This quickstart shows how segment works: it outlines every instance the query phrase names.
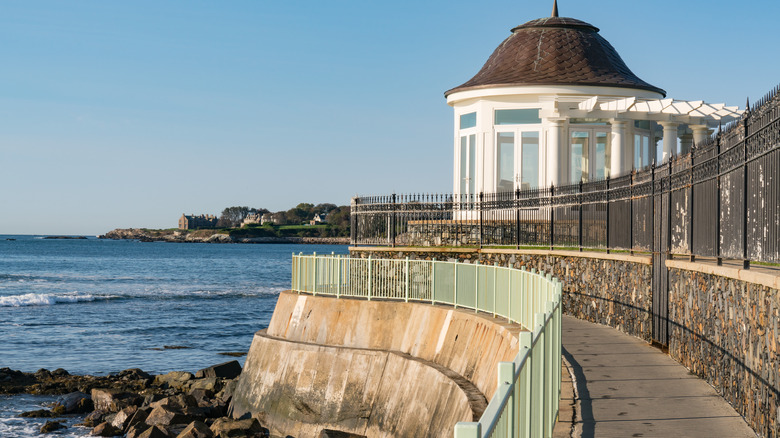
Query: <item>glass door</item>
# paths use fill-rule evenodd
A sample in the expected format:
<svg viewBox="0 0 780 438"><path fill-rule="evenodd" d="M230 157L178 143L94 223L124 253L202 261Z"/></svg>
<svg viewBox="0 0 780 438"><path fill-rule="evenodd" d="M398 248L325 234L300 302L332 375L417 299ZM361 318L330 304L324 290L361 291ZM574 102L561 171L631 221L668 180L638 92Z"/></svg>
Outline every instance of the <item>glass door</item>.
<svg viewBox="0 0 780 438"><path fill-rule="evenodd" d="M570 156L569 165L570 183L584 182L603 179L609 176L610 166L610 133L607 127L578 127L570 129Z"/></svg>
<svg viewBox="0 0 780 438"><path fill-rule="evenodd" d="M476 134L460 136L460 195L474 195L476 183Z"/></svg>
<svg viewBox="0 0 780 438"><path fill-rule="evenodd" d="M517 130L506 132L498 132L496 139L496 192L507 192L539 187L539 171L540 167L539 158L539 131L530 131Z"/></svg>

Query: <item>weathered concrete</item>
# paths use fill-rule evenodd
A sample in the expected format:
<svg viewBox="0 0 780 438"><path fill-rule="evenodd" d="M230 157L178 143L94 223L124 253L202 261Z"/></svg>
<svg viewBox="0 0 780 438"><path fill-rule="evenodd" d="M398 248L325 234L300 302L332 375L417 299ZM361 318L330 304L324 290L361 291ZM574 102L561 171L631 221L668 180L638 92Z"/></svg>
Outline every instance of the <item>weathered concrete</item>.
<svg viewBox="0 0 780 438"><path fill-rule="evenodd" d="M688 437L692 438L729 437L756 437L755 433L738 413L710 386L661 351L636 338L623 334L612 328L565 316L563 320L563 338L564 354L574 371L579 407L578 417L574 424L574 436L591 437Z"/></svg>
<svg viewBox="0 0 780 438"><path fill-rule="evenodd" d="M451 435L453 426L459 421L471 421L480 415L487 403L483 396L471 385L471 395L462 387L465 378L458 382L440 368L402 354L384 351L326 346L290 341L269 336L259 331L255 336L232 402L233 416L237 418L246 413L254 415L275 434L282 436L316 437L324 427L372 437L399 436L443 437ZM473 394L481 398L475 406Z"/></svg>
<svg viewBox="0 0 780 438"><path fill-rule="evenodd" d="M334 346L342 346L402 352L444 366L472 382L490 400L497 384L496 372L499 361L512 361L519 350L518 335L520 326L487 315L445 306L393 301L370 301L307 295L283 292L280 296L268 329L268 335L295 341Z"/></svg>

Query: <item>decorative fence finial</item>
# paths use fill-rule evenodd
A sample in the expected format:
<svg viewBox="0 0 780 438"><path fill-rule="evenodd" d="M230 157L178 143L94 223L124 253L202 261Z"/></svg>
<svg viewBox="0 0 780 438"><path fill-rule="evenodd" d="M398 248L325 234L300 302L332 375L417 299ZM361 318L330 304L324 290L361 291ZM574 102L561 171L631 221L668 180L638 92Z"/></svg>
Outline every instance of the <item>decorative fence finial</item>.
<svg viewBox="0 0 780 438"><path fill-rule="evenodd" d="M558 13L557 0L554 0L554 3L552 11L551 17L558 17L559 15Z"/></svg>

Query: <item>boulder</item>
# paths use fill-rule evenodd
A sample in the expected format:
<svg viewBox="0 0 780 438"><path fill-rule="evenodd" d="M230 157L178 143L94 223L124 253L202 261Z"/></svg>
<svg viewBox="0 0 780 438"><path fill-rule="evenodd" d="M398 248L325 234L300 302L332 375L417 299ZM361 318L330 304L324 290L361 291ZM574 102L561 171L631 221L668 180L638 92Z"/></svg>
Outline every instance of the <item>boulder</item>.
<svg viewBox="0 0 780 438"><path fill-rule="evenodd" d="M189 395L191 395L197 402L199 406L203 406L208 400L214 398L214 392L206 389L194 388L189 391Z"/></svg>
<svg viewBox="0 0 780 438"><path fill-rule="evenodd" d="M117 435L121 435L122 431L117 429L108 422L103 422L98 425L91 431L91 435L95 436L112 437Z"/></svg>
<svg viewBox="0 0 780 438"><path fill-rule="evenodd" d="M150 428L149 426L142 422L143 423L136 424L129 427L128 428L125 435L125 438L137 438L144 432Z"/></svg>
<svg viewBox="0 0 780 438"><path fill-rule="evenodd" d="M196 374L196 378L213 377L227 379L233 379L239 376L242 370L241 366L238 361L234 360L219 364L200 370Z"/></svg>
<svg viewBox="0 0 780 438"><path fill-rule="evenodd" d="M225 438L234 437L257 436L263 436L268 430L262 427L256 419L252 418L241 420L235 420L222 417L214 421L210 428L216 437ZM265 436L271 436L269 434Z"/></svg>
<svg viewBox="0 0 780 438"><path fill-rule="evenodd" d="M57 377L65 377L70 375L69 372L64 369L60 368L59 368L50 373L52 376Z"/></svg>
<svg viewBox="0 0 780 438"><path fill-rule="evenodd" d="M112 388L94 388L91 392L91 396L95 409L110 412L117 412L129 406L139 405L143 402L143 398L134 393L125 392L120 389Z"/></svg>
<svg viewBox="0 0 780 438"><path fill-rule="evenodd" d="M39 433L44 434L49 433L58 430L66 428L66 426L62 424L62 421L47 421L40 429Z"/></svg>
<svg viewBox="0 0 780 438"><path fill-rule="evenodd" d="M192 416L184 414L165 406L156 406L149 414L145 421L146 424L150 426L168 426L178 424L188 424L194 420Z"/></svg>
<svg viewBox="0 0 780 438"><path fill-rule="evenodd" d="M64 414L77 413L84 413L92 411L94 409L94 405L92 401L91 396L83 392L77 391L61 396L56 402L55 408L61 407Z"/></svg>
<svg viewBox="0 0 780 438"><path fill-rule="evenodd" d="M207 377L193 380L190 386L190 389L202 389L207 390L213 393L217 392L223 387L222 383L219 378L213 377Z"/></svg>
<svg viewBox="0 0 780 438"><path fill-rule="evenodd" d="M209 427L205 423L198 421L194 421L187 426L176 438L213 438L214 434Z"/></svg>
<svg viewBox="0 0 780 438"><path fill-rule="evenodd" d="M43 409L37 410L24 412L19 415L20 417L29 418L50 418L57 417L57 414L49 410Z"/></svg>
<svg viewBox="0 0 780 438"><path fill-rule="evenodd" d="M107 412L98 410L95 410L86 416L82 424L88 427L93 427L103 422Z"/></svg>
<svg viewBox="0 0 780 438"><path fill-rule="evenodd" d="M136 406L130 406L123 409L117 413L111 421L112 426L120 430L124 431L129 424L131 418L137 413L138 409Z"/></svg>
<svg viewBox="0 0 780 438"><path fill-rule="evenodd" d="M149 405L150 408L164 407L170 410L182 411L188 407L198 407L198 402L196 398L189 394L178 394L180 395L171 396L164 398Z"/></svg>
<svg viewBox="0 0 780 438"><path fill-rule="evenodd" d="M216 396L221 399L227 403L231 400L237 386L238 380L237 378L226 382L223 388Z"/></svg>
<svg viewBox="0 0 780 438"><path fill-rule="evenodd" d="M124 370L118 373L119 379L130 381L139 380L149 384L153 380L153 376L149 374L138 368L133 368L131 369Z"/></svg>
<svg viewBox="0 0 780 438"><path fill-rule="evenodd" d="M169 435L162 429L156 426L152 426L140 434L137 438L169 438Z"/></svg>
<svg viewBox="0 0 780 438"><path fill-rule="evenodd" d="M154 383L159 386L176 388L182 390L189 386L189 381L193 379L193 375L188 372L175 371L162 375L157 375L154 379Z"/></svg>
<svg viewBox="0 0 780 438"><path fill-rule="evenodd" d="M128 430L132 427L141 424L145 426L143 428L145 431L146 427L145 422L148 417L149 413L151 412L152 408L148 407L142 407L137 410L134 414L128 421L125 426Z"/></svg>

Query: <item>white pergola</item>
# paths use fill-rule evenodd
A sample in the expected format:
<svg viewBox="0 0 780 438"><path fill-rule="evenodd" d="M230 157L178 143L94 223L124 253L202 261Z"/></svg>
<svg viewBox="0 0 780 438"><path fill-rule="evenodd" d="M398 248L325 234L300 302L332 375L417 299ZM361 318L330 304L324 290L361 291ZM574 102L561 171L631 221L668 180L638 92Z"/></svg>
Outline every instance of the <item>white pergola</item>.
<svg viewBox="0 0 780 438"><path fill-rule="evenodd" d="M631 97L618 99L599 96L594 96L579 103L576 109L572 107L568 113L572 117L599 118L610 118L613 122L613 140L612 149L613 157L620 157L624 126L626 121L646 120L656 122L663 127L663 152L662 161L667 160L677 145L678 129L679 125L687 125L693 132L692 138L681 138L681 144L684 150L690 147L691 140L697 144L706 140L710 130L722 123L738 119L745 112L736 106L727 106L723 103L711 104L701 101L688 101L671 99L646 99ZM619 164L620 159L612 161Z"/></svg>

